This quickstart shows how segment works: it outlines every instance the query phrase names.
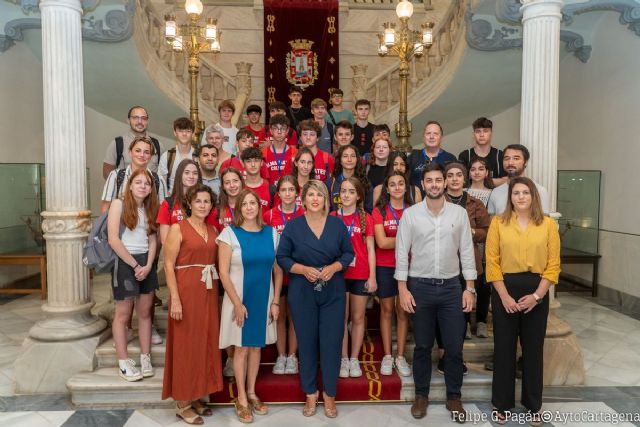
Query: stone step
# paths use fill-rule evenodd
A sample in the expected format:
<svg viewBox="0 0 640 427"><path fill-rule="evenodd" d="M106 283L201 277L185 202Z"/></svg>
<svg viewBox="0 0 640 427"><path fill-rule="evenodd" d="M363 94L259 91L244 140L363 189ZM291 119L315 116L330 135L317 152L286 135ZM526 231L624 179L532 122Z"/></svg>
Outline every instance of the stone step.
<svg viewBox="0 0 640 427"><path fill-rule="evenodd" d="M115 367L118 365L117 360L116 350L113 344L113 338L110 338L97 347L96 352L95 352L99 368ZM163 344L157 345L152 345L151 352L152 365L155 367L159 367L164 366L165 360L165 353L166 347L164 341ZM140 345L138 338L136 337L127 345L128 358L134 359L139 367ZM160 335L165 339L164 333Z"/></svg>
<svg viewBox="0 0 640 427"><path fill-rule="evenodd" d="M154 377L135 382L128 382L119 377L116 367L98 368L95 372L80 373L68 380L67 386L71 394L72 403L78 407L111 407L115 408L128 407L136 408L147 407L171 407L173 403L172 399L161 400L163 368L156 368L156 373ZM468 364L469 374L464 377L462 392L463 400L491 400L491 389L492 373L483 370L481 364ZM434 364L429 397L431 401L446 401L446 388L443 375L438 374ZM399 400L412 401L415 395L413 377L402 377L402 387ZM267 402L268 396L260 396ZM518 384L515 389L520 389Z"/></svg>

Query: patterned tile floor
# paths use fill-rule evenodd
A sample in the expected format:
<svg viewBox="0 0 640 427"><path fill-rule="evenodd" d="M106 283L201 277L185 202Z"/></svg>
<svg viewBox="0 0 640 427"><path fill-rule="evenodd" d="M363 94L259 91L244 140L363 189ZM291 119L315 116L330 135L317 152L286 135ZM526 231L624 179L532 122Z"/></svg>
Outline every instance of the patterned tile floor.
<svg viewBox="0 0 640 427"><path fill-rule="evenodd" d="M583 294L561 293L559 297L562 305L557 314L571 325L583 349L586 373L586 385L577 387L550 387L545 389L543 410L547 411L552 420L545 425L590 426L640 426L640 320L600 304L594 299ZM34 322L41 318L40 301L36 295L19 298L0 299L0 426L63 426L67 427L82 426L118 427L123 426L184 426L170 409L150 409L74 410L67 395L16 396L13 392L14 386L12 362L19 353L21 344ZM339 405L340 416L333 421L325 417L320 406L316 417L302 418L299 406L289 405L272 406L268 416L256 418L254 424L266 427L274 426L283 427L303 425L311 427L332 426L391 426L445 425L451 422L442 403L436 402L430 406L427 418L419 421L411 417L408 404L351 404ZM469 414L468 424L490 426L490 402L466 402L465 407ZM214 416L206 419L205 425L240 426L231 407L214 408ZM93 295L99 306L108 299L108 289L97 287ZM508 424L514 426L526 424L520 413L516 412Z"/></svg>

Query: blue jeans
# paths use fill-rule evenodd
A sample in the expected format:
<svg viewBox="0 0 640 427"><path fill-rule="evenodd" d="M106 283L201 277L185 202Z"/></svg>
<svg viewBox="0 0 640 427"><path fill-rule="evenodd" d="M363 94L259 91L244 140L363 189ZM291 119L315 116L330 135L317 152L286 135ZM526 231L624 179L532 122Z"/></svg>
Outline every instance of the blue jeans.
<svg viewBox="0 0 640 427"><path fill-rule="evenodd" d="M445 353L444 362L447 399L460 399L463 376L463 361L462 354L464 339L463 331L466 326L464 314L462 310L462 290L458 277L447 279L430 279L409 277L407 283L408 289L416 302L415 313L411 315L415 342L415 347L413 361L413 374L415 385L415 395L429 396L432 367L431 356L436 330L436 320L441 330Z"/></svg>

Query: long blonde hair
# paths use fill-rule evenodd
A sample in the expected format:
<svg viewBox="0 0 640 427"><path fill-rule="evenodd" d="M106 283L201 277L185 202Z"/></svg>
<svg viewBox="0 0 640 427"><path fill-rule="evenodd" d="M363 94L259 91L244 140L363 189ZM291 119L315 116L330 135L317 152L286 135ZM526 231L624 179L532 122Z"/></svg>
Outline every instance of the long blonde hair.
<svg viewBox="0 0 640 427"><path fill-rule="evenodd" d="M520 176L522 177L516 177L510 180L508 191L507 203L505 211L501 215L501 219L503 224L509 223L515 210L512 199L512 193L513 189L516 184L522 184L527 186L530 192L532 200L531 203L531 219L535 225L541 225L544 219L544 215L538 190L535 184L530 178Z"/></svg>

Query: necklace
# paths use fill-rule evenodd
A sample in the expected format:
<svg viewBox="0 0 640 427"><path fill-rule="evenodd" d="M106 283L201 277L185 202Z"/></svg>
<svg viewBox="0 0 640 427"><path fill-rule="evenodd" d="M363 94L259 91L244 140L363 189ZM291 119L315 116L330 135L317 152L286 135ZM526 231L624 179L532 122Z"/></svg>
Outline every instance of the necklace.
<svg viewBox="0 0 640 427"><path fill-rule="evenodd" d="M461 203L464 197L464 192L462 195L454 197L454 196L449 195L450 198L452 202L458 205L461 205Z"/></svg>
<svg viewBox="0 0 640 427"><path fill-rule="evenodd" d="M196 226L192 220L187 219L197 233L206 241L208 240L208 232L206 226L202 227L203 226Z"/></svg>

